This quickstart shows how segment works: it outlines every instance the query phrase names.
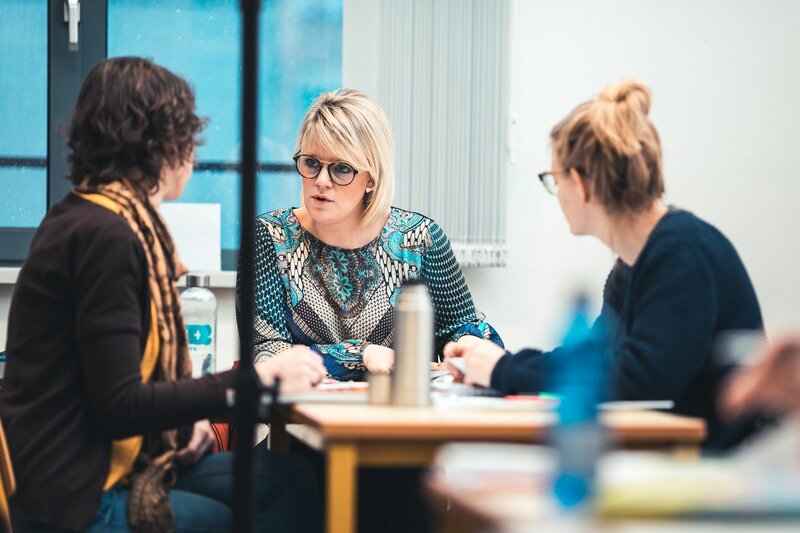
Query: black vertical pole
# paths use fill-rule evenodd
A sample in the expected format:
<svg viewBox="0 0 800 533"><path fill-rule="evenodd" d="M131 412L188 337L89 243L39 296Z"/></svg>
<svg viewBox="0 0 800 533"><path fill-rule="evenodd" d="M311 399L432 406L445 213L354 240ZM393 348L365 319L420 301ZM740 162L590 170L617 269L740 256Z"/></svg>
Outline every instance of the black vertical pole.
<svg viewBox="0 0 800 533"><path fill-rule="evenodd" d="M260 0L240 0L242 16L242 56L243 60L242 99L241 178L240 263L239 279L240 293L240 316L243 325L240 329L240 363L236 378L236 422L239 434L234 467L235 483L233 513L233 532L249 533L252 529L253 492L252 487L253 442L259 383L252 360L254 301L254 251L256 206L257 134L258 26Z"/></svg>

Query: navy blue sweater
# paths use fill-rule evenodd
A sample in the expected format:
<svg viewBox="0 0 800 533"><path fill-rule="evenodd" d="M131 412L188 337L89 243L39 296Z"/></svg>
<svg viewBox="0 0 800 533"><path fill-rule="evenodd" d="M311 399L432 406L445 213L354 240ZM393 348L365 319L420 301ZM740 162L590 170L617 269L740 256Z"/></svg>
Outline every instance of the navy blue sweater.
<svg viewBox="0 0 800 533"><path fill-rule="evenodd" d="M718 333L728 330L761 330L763 326L758 300L745 268L732 244L717 229L686 211L671 208L653 230L635 264L629 267L619 259L606 280L601 314L597 323L605 325L611 349L610 384L612 398L620 400L672 400L675 404L674 413L705 418L708 431L706 448L723 449L737 444L754 430L755 422L751 419L728 424L719 417L716 407L720 385L732 366L716 360L712 353L712 345ZM552 353L528 349L515 354L508 353L500 359L491 376L491 387L505 392L539 392L542 388L546 365Z"/></svg>

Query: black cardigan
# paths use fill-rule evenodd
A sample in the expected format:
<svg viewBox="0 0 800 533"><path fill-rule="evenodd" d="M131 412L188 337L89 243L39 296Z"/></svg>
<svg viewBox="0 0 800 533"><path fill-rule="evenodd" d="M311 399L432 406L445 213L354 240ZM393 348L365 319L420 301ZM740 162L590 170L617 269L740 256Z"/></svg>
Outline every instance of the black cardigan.
<svg viewBox="0 0 800 533"><path fill-rule="evenodd" d="M612 325L607 333L611 343L610 384L612 397L621 400L667 399L675 401L675 413L705 418L708 430L707 448L726 448L736 444L754 430L754 420L726 424L719 415L716 406L720 386L732 366L716 360L712 353L712 345L718 333L728 330L762 330L763 326L758 300L745 268L733 246L717 229L688 212L672 208L655 226L635 264L629 267L619 259L607 279L599 323ZM500 359L491 376L491 387L507 392L537 392L541 389L549 353L527 349L515 354L508 353Z"/></svg>
<svg viewBox="0 0 800 533"><path fill-rule="evenodd" d="M225 389L231 385L230 373L177 382L141 384L140 365L150 321L148 270L143 248L122 216L70 194L48 212L37 232L16 284L9 313L5 378L0 397L0 415L5 426L18 488L11 502L14 519L40 522L57 527L83 531L94 519L109 469L112 439L159 431L222 413L226 409Z"/></svg>

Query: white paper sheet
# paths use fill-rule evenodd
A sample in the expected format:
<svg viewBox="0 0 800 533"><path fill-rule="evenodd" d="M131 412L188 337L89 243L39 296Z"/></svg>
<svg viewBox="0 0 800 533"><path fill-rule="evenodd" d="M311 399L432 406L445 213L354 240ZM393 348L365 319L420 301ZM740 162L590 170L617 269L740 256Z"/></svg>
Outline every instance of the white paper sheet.
<svg viewBox="0 0 800 533"><path fill-rule="evenodd" d="M221 204L179 203L165 203L161 205L160 211L174 240L180 258L190 271L210 271L215 272L221 270Z"/></svg>

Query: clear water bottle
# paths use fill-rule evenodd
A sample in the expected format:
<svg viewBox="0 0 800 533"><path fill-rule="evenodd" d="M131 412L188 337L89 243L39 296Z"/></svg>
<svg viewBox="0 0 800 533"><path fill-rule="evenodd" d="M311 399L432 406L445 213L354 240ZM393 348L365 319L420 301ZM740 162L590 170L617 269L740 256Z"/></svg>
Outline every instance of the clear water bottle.
<svg viewBox="0 0 800 533"><path fill-rule="evenodd" d="M558 469L553 488L554 496L563 508L584 509L593 497L596 464L605 447L605 437L603 429L597 420L598 404L603 401L606 389L606 337L601 324L591 328L588 312L588 299L580 294L574 301L572 317L560 349L554 352L548 368L547 389L559 395L560 399L558 410L559 422L553 431L552 438L558 457Z"/></svg>
<svg viewBox="0 0 800 533"><path fill-rule="evenodd" d="M427 286L423 280L408 280L402 287L398 296L395 319L396 335L393 347L395 351L395 367L392 388L392 401L393 405L412 406L426 406L430 404L430 370L434 352L434 310Z"/></svg>
<svg viewBox="0 0 800 533"><path fill-rule="evenodd" d="M190 274L186 276L186 289L181 293L180 298L183 317L186 326L189 352L192 363L192 377L198 377L216 372L216 343L217 303L215 295L209 289L209 275Z"/></svg>

